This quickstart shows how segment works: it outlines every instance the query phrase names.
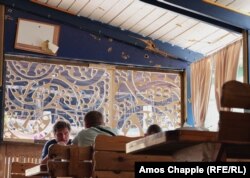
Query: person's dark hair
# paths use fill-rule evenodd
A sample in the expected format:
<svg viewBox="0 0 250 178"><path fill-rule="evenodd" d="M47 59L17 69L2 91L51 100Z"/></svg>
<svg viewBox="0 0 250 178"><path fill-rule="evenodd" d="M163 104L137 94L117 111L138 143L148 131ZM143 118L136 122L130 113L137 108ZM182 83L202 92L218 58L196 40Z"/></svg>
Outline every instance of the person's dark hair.
<svg viewBox="0 0 250 178"><path fill-rule="evenodd" d="M156 124L153 124L149 126L147 130L146 135L150 135L156 133L163 131L162 130L160 126Z"/></svg>
<svg viewBox="0 0 250 178"><path fill-rule="evenodd" d="M69 132L71 130L71 126L70 126L69 122L61 120L59 120L54 124L53 129L54 134L57 130L61 129L68 128Z"/></svg>
<svg viewBox="0 0 250 178"><path fill-rule="evenodd" d="M84 118L85 124L85 126L86 128L100 126L98 125L103 125L104 123L104 119L102 113L101 113L98 111L91 111L87 113Z"/></svg>

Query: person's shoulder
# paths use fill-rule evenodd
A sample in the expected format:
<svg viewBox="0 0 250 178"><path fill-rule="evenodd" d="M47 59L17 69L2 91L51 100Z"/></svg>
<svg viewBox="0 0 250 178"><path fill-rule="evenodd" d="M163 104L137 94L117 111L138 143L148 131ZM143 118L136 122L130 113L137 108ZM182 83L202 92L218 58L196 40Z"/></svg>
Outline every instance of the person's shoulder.
<svg viewBox="0 0 250 178"><path fill-rule="evenodd" d="M46 145L54 144L58 142L54 139L50 139L52 140L48 140L45 144Z"/></svg>
<svg viewBox="0 0 250 178"><path fill-rule="evenodd" d="M110 131L116 135L118 135L118 130L105 125L100 126L105 129Z"/></svg>
<svg viewBox="0 0 250 178"><path fill-rule="evenodd" d="M68 143L67 144L67 145L71 145L73 143L72 140L73 139L69 139Z"/></svg>
<svg viewBox="0 0 250 178"><path fill-rule="evenodd" d="M86 129L81 129L83 130L79 131L76 137L81 137L91 132L93 132L92 129L93 128L84 128Z"/></svg>

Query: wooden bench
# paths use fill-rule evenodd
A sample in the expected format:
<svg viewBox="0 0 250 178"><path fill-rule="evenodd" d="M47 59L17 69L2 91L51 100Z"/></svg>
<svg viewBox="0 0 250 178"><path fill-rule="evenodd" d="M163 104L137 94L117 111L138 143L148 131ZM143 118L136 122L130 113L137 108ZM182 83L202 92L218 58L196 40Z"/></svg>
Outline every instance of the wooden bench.
<svg viewBox="0 0 250 178"><path fill-rule="evenodd" d="M2 157L3 161L3 166L4 166L2 171L4 174L0 176L0 177L9 178L24 178L25 176L25 169L32 167L40 163L41 150L42 150L43 145L38 144L24 143L18 143L6 142L0 146L3 148L1 149L5 151L0 153L0 154L4 156Z"/></svg>
<svg viewBox="0 0 250 178"><path fill-rule="evenodd" d="M63 146L57 144L53 145L49 148L48 158L49 156L48 165L48 170L49 174L52 178L55 177L67 177L84 178L91 177L92 173L92 147L80 147L73 145L67 146Z"/></svg>
<svg viewBox="0 0 250 178"><path fill-rule="evenodd" d="M25 175L25 170L32 167L36 166L39 164L32 163L28 163L16 162L12 162L11 169L11 178L28 178ZM31 176L33 177L29 177L32 178L38 178L35 176Z"/></svg>
<svg viewBox="0 0 250 178"><path fill-rule="evenodd" d="M102 135L96 137L95 143L93 147L80 147L72 145L68 146L55 145L51 146L49 150L48 170L50 177L63 177L86 178L90 177L101 178L130 178L134 177L134 165L136 161L172 161L172 158L168 156L159 156L139 155L125 154L125 144L139 138L133 138L122 136L117 136L113 137Z"/></svg>
<svg viewBox="0 0 250 178"><path fill-rule="evenodd" d="M126 154L126 143L127 143L139 138L134 138L122 136L118 136L112 137L104 135L98 135L96 138L94 148L93 161L94 165L93 170L93 177L96 178L134 178L134 174L135 162L159 162L161 161L166 162L173 161L172 157L168 156L160 156L144 155L140 155Z"/></svg>
<svg viewBox="0 0 250 178"><path fill-rule="evenodd" d="M221 106L227 108L220 111L219 132L219 140L222 144L222 148L218 157L218 161L225 161L229 158L240 159L249 159L250 157L250 113L244 112L245 113L236 112L232 112L231 109L232 108L250 109L250 85L242 83L235 81L229 81L224 84L222 89Z"/></svg>

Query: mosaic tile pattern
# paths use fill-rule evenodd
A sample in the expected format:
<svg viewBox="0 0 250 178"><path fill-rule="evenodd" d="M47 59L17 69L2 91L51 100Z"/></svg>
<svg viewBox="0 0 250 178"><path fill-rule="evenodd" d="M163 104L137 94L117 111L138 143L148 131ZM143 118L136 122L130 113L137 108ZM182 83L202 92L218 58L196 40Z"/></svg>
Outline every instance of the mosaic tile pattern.
<svg viewBox="0 0 250 178"><path fill-rule="evenodd" d="M175 73L163 73L139 71L111 69L102 67L92 67L43 63L23 61L6 60L5 94L4 139L25 139L29 140L40 139L48 139L54 137L51 131L53 125L57 119L63 119L69 121L73 129L72 136L84 127L83 122L83 118L86 113L91 110L96 110L101 111L104 115L106 124L119 130L121 134L130 135L142 135L146 128L153 123L157 123L162 126L165 130L175 128L180 126L180 104L181 100L180 93L180 75Z"/></svg>
<svg viewBox="0 0 250 178"><path fill-rule="evenodd" d="M117 88L116 97L115 95L116 104L115 102L116 111L115 115L118 120L117 126L123 133L128 134L127 132L131 129L131 131L136 130L142 135L150 124L156 123L160 125L164 130L168 130L180 127L181 117L181 109L180 105L181 101L180 88L180 75L172 73L163 73L151 72L128 70L117 70L115 73L115 85ZM133 133L130 134L134 135Z"/></svg>

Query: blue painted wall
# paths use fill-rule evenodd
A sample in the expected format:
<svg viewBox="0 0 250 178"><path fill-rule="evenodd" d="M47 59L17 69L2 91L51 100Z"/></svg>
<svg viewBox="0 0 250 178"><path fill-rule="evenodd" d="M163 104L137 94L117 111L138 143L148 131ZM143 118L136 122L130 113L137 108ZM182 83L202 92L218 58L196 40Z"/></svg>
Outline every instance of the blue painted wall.
<svg viewBox="0 0 250 178"><path fill-rule="evenodd" d="M23 55L40 57L49 59L52 58L58 58L66 60L75 60L93 62L102 63L127 65L147 67L153 67L151 68L159 67L162 69L180 70L184 70L189 67L190 63L186 61L177 59L170 59L150 52L145 50L114 39L103 36L97 36L72 26L60 23L41 17L22 11L12 8L6 8L5 17L4 54L19 54ZM24 18L44 22L60 25L59 45L59 49L56 56L52 56L20 50L14 48L15 39L17 27L17 22L18 18ZM188 113L188 118L187 122L192 124L192 114ZM187 112L190 112L189 108ZM186 74L190 75L189 72ZM190 90L188 88L188 93Z"/></svg>
<svg viewBox="0 0 250 178"><path fill-rule="evenodd" d="M102 36L97 36L79 29L63 24L58 23L53 21L11 8L6 8L5 33L5 45L4 52L11 54L40 55L38 56L49 57L42 54L37 54L25 51L14 49L15 36L17 27L17 22L18 18L23 18L35 20L60 25L59 48L58 52L56 57L66 59L73 59L85 61L100 62L104 63L117 64L130 65L148 67L153 67L157 66L162 68L175 69L184 69L188 66L188 62L176 59L170 59L133 46L113 39Z"/></svg>

